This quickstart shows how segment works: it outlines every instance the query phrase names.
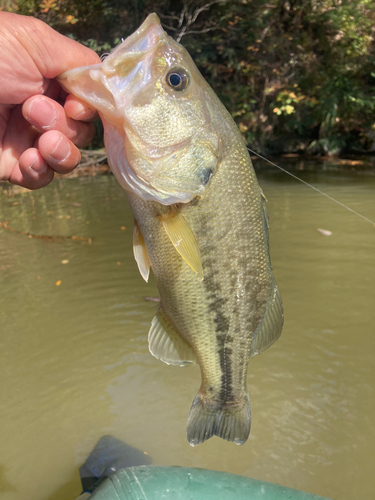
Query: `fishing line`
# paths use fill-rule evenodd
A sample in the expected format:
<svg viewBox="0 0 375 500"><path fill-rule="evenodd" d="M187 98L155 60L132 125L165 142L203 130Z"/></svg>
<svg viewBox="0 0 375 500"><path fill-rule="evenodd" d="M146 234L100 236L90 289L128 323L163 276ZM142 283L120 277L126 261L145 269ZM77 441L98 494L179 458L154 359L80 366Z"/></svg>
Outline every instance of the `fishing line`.
<svg viewBox="0 0 375 500"><path fill-rule="evenodd" d="M250 152L256 155L260 158L266 161L270 164L274 166L296 179L329 199L339 205L361 218L375 226L375 222L374 222L352 209L346 205L335 199L314 186L301 179L292 173L276 164L258 153L254 151L249 148L247 148Z"/></svg>

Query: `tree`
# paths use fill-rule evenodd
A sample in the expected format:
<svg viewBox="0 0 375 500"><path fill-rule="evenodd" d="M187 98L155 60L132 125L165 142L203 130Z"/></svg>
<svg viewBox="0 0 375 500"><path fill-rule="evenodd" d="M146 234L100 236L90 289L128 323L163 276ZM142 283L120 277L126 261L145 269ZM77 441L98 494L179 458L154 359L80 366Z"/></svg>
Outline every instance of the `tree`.
<svg viewBox="0 0 375 500"><path fill-rule="evenodd" d="M280 152L287 150L305 150L317 153L336 153L345 149L365 151L373 147L375 98L375 53L374 44L375 22L375 3L371 0L233 0L130 0L125 4L118 0L83 0L79 2L71 0L9 0L4 7L28 15L34 15L47 22L57 30L91 47L99 53L107 52L138 27L148 13L156 11L168 33L187 47L204 75L236 120L246 141L259 149Z"/></svg>

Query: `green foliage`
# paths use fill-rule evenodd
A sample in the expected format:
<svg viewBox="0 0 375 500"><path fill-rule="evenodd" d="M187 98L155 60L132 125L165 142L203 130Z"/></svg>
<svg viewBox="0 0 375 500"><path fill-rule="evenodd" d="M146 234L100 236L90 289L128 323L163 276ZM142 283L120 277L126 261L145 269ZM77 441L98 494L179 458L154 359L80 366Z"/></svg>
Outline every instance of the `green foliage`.
<svg viewBox="0 0 375 500"><path fill-rule="evenodd" d="M375 99L375 49L374 44L375 4L373 0L244 0L130 0L126 2L115 0L7 0L5 9L39 17L59 31L83 43L99 53L107 52L123 38L135 30L148 13L157 11L166 30L187 47L205 76L237 122L246 141L259 149L277 151L304 149L314 153L334 154L344 150L366 151L373 147Z"/></svg>

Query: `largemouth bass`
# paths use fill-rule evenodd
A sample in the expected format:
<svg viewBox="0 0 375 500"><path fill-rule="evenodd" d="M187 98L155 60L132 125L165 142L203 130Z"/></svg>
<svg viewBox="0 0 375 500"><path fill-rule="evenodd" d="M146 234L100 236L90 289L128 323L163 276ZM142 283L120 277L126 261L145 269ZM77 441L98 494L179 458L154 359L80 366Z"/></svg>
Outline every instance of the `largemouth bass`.
<svg viewBox="0 0 375 500"><path fill-rule="evenodd" d="M186 50L164 32L156 14L151 14L136 32L129 37L98 65L70 70L59 77L64 88L98 110L104 124L106 148L110 165L116 178L126 191L134 217L134 254L141 274L147 282L151 266L155 275L161 298L160 306L149 331L149 349L154 356L168 364L181 365L198 362L201 368L202 382L191 408L187 429L187 439L193 447L215 435L241 445L247 440L250 430L250 403L246 385L248 359L266 349L280 336L283 322L282 302L272 272L269 255L268 222L264 199L256 178L246 146L232 118L199 72Z"/></svg>

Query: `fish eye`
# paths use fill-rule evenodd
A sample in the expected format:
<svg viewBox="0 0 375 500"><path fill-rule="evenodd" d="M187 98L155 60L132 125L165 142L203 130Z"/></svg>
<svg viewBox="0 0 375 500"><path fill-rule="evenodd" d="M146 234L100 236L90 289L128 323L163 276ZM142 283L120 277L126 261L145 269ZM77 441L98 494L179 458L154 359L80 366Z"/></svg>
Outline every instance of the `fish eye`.
<svg viewBox="0 0 375 500"><path fill-rule="evenodd" d="M175 90L180 91L185 90L187 87L189 83L189 77L187 71L181 68L175 68L171 70L170 70L167 75L166 77L166 81L169 86Z"/></svg>

